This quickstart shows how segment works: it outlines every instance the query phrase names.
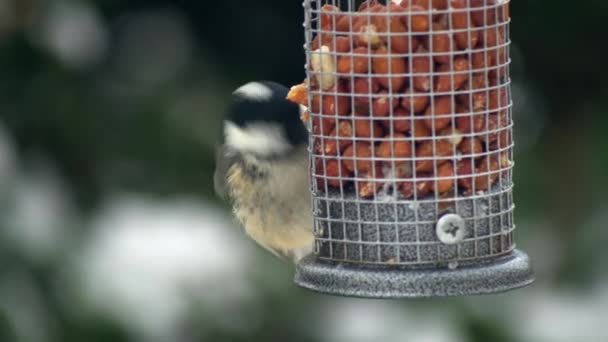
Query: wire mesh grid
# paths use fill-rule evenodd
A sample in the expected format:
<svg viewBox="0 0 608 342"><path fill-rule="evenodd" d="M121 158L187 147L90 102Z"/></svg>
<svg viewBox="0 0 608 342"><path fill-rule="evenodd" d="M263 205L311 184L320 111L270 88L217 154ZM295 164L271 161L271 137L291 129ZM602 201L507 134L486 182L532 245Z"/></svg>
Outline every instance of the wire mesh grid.
<svg viewBox="0 0 608 342"><path fill-rule="evenodd" d="M309 145L314 214L315 254L320 259L367 264L405 265L423 267L443 262L452 264L498 257L515 249L512 192L513 143L509 64L509 0L433 0L373 1L304 0L307 70L306 86L310 140ZM465 221L465 234L459 243L446 244L437 237L436 222L447 213L456 213Z"/></svg>

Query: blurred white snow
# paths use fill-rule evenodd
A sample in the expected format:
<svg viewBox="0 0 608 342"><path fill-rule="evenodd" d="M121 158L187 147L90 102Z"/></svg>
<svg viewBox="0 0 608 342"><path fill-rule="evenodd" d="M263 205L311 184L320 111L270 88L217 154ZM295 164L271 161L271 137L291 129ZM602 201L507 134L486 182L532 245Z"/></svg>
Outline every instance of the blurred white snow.
<svg viewBox="0 0 608 342"><path fill-rule="evenodd" d="M514 309L510 318L514 334L523 341L546 342L569 342L573 341L598 342L608 341L608 331L605 326L608 318L608 278L588 291L583 292L574 290L560 289L537 288L531 291L522 292L514 304Z"/></svg>
<svg viewBox="0 0 608 342"><path fill-rule="evenodd" d="M85 68L97 65L104 59L107 53L109 42L109 32L101 16L94 7L82 1L66 0L56 0L45 3L41 17L30 33L31 41L44 47L56 58L70 68Z"/></svg>
<svg viewBox="0 0 608 342"><path fill-rule="evenodd" d="M251 267L252 251L230 219L219 210L208 203L189 199L166 201L161 201L134 195L128 195L110 199L92 222L92 233L86 242L80 259L80 267L85 293L93 305L129 324L145 336L171 336L179 326L179 322L193 307L193 299L201 303L206 311L220 320L229 308L254 301L256 292L253 284L247 283L248 271ZM240 324L238 315L234 318L236 325Z"/></svg>
<svg viewBox="0 0 608 342"><path fill-rule="evenodd" d="M324 307L319 310L321 316L317 318L319 325L318 331L322 333L324 341L346 341L351 342L370 341L400 342L405 341L428 342L464 342L465 339L456 322L452 320L448 312L443 312L438 306L431 309L421 309L419 305L415 306L408 306L408 301L398 300L394 301L380 300L342 299L327 297Z"/></svg>

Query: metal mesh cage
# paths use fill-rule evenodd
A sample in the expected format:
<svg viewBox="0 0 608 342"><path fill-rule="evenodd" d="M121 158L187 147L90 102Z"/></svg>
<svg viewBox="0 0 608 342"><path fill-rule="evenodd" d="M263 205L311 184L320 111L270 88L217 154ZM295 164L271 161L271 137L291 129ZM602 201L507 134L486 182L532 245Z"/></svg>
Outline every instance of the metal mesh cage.
<svg viewBox="0 0 608 342"><path fill-rule="evenodd" d="M388 271L395 280L395 269L410 275L431 270L462 270L486 262L508 262L520 254L515 253L512 190L513 144L509 62L509 0L432 0L372 1L304 0L307 80L289 94L300 93L299 101L309 108L303 117L310 129L311 190L313 195L315 245L314 257L300 264L296 281L309 288L320 287L305 280L323 266L322 276L335 285L337 267L357 270L359 274ZM324 288L325 292L357 294L356 290ZM364 294L371 296L386 296L382 289L374 291L367 289Z"/></svg>

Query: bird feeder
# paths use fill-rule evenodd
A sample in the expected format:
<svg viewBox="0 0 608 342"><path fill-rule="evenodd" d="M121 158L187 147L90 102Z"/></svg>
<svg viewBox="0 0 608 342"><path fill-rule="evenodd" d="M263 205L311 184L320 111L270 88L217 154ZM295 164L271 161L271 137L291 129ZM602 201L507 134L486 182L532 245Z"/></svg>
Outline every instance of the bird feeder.
<svg viewBox="0 0 608 342"><path fill-rule="evenodd" d="M313 253L299 262L294 280L299 286L324 293L349 296L383 298L445 296L496 293L528 285L534 280L527 255L515 248L514 235L512 107L509 72L509 0L428 0L374 1L304 0L307 80L291 89L289 98L308 107L302 116L310 131L309 149L315 244Z"/></svg>

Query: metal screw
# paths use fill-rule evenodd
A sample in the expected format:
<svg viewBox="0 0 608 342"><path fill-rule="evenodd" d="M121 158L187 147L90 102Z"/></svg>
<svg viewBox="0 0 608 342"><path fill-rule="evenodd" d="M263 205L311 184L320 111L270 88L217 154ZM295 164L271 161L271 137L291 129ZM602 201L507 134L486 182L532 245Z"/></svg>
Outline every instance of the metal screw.
<svg viewBox="0 0 608 342"><path fill-rule="evenodd" d="M461 242L465 236L465 222L463 218L458 215L454 214L446 214L439 219L437 223L436 229L436 233L440 241L445 244L453 244Z"/></svg>

